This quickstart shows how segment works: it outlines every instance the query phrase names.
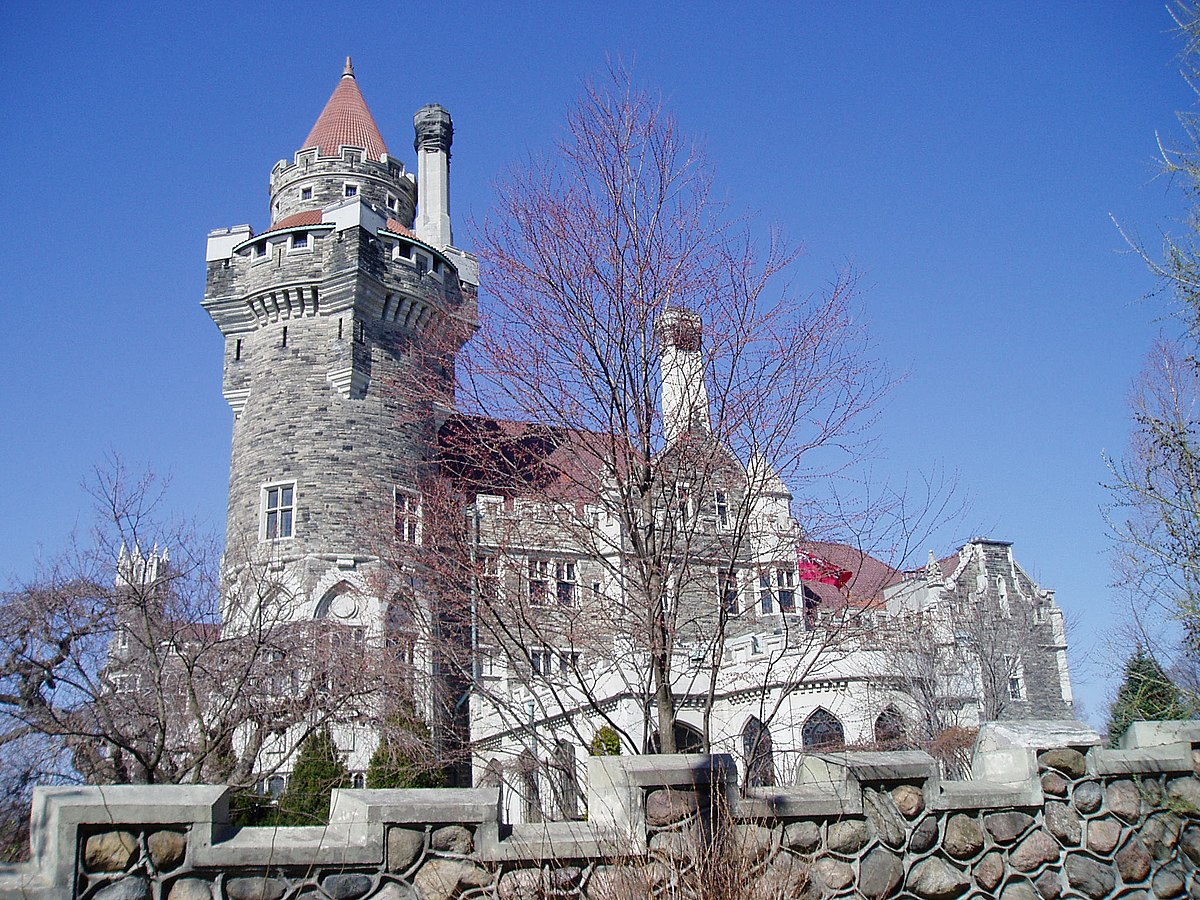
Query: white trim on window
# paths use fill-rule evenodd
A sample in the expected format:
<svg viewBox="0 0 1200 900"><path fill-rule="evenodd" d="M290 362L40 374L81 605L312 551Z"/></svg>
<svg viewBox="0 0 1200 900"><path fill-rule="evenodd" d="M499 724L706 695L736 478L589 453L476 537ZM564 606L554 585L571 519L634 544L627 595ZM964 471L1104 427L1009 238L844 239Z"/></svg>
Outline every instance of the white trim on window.
<svg viewBox="0 0 1200 900"><path fill-rule="evenodd" d="M293 479L268 483L261 486L260 491L259 524L259 538L262 542L292 539L295 535L296 483Z"/></svg>

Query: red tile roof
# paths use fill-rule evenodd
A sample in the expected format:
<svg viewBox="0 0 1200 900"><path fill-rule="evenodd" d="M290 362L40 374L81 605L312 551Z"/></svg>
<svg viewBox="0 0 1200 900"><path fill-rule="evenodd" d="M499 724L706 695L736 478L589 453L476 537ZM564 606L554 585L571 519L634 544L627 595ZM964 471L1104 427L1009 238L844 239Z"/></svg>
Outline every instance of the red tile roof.
<svg viewBox="0 0 1200 900"><path fill-rule="evenodd" d="M458 414L449 418L438 432L439 462L443 472L461 489L468 492L575 502L594 502L599 495L602 466L598 451L600 436L558 427Z"/></svg>
<svg viewBox="0 0 1200 900"><path fill-rule="evenodd" d="M416 234L397 220L393 218L388 218L385 225L385 229L390 232L419 241L420 239Z"/></svg>
<svg viewBox="0 0 1200 900"><path fill-rule="evenodd" d="M312 226L321 224L323 216L322 210L306 210L286 217L276 222L262 234L289 228L305 226Z"/></svg>
<svg viewBox="0 0 1200 900"><path fill-rule="evenodd" d="M802 558L814 559L852 573L850 579L840 591L834 586L806 580L804 584L814 590L828 603L836 593L845 602L855 605L870 605L881 598L884 587L888 586L899 575L895 568L863 551L845 544L829 542L801 542L798 551Z"/></svg>
<svg viewBox="0 0 1200 900"><path fill-rule="evenodd" d="M339 147L344 145L364 148L369 159L378 160L387 152L386 145L357 84L349 57L347 58L345 71L301 148L317 147L319 156L336 156L339 152Z"/></svg>

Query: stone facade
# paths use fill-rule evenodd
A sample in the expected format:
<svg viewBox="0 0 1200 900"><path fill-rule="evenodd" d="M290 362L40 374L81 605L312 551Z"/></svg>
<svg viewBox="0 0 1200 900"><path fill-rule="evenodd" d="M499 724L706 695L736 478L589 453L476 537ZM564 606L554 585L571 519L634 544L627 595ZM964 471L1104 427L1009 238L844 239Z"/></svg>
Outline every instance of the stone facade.
<svg viewBox="0 0 1200 900"><path fill-rule="evenodd" d="M458 413L454 407L454 357L476 328L478 264L452 244L449 172L454 123L440 105L423 106L414 117L417 178L389 151L347 66L304 146L270 170L270 227L259 235L242 225L209 233L204 306L224 336L224 393L234 413L228 502L226 625L253 614L255 603L284 603L295 620L335 620L385 647L399 598L413 599L423 615L440 603L465 608L475 597L434 598L411 559L397 567L396 541L421 544L426 486L436 477L464 503L446 518L472 519L470 561L492 560L494 580L532 628L534 644L505 643L511 621L489 630L478 616L461 630L462 648L414 640L415 698L438 740L447 733L471 740L477 779L493 760L505 766L525 752L546 763L548 746L587 779L579 754L599 726L618 725L638 751L655 741L647 696L631 696L630 684L644 682L645 647L611 626L611 610L647 605L627 576L630 535L603 477L609 434L565 434L544 423L510 423ZM701 346L705 324L689 311L671 309L657 323L665 446L655 456L654 516L681 548L674 557L673 636L681 726L693 737L707 726L715 749L737 754L749 727L764 728L780 753L802 751L814 716L829 716L848 744L875 742L881 715L910 722L909 732L935 732L947 722L921 723L933 710L954 709L954 724L976 725L982 719L1070 715L1070 691L1060 613L1049 595L1022 573L1004 541L972 541L955 557L908 577L842 546L816 548L850 582L840 594L803 569L803 525L793 517L790 490L762 457L740 460L713 437ZM876 621L931 616L945 679L933 686L900 677L897 647L880 643ZM488 481L473 451L499 457L503 476L524 476L523 464L569 472L577 492L561 497ZM564 658L587 673L588 692L572 691L546 677ZM375 742L370 723L360 723L348 767L361 776ZM1005 625L961 641L953 616ZM238 572L266 573L255 592L239 585ZM707 722L702 722L707 672L716 673ZM535 581L560 593L534 604ZM286 758L295 742L282 738L272 752ZM851 629L838 615L853 608ZM438 663L456 654L459 667Z"/></svg>
<svg viewBox="0 0 1200 900"><path fill-rule="evenodd" d="M0 897L143 898L229 900L296 897L361 898L632 898L636 897L867 898L1046 900L1050 898L1168 898L1200 896L1200 727L1193 723L1136 723L1119 750L1101 750L1096 735L1077 722L1028 722L985 727L975 751L973 780L943 784L929 758L920 752L820 754L811 756L795 787L753 790L739 797L733 760L723 756L593 757L587 822L507 826L498 816L497 788L335 792L329 826L278 829L229 827L226 791L217 787L39 788L34 798L32 862L0 868Z"/></svg>

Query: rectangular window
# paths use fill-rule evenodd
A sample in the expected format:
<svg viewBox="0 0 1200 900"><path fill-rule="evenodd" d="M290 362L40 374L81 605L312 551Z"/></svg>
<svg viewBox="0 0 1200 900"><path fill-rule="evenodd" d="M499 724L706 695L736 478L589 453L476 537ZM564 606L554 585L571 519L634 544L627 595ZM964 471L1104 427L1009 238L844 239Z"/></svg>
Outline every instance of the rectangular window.
<svg viewBox="0 0 1200 900"><path fill-rule="evenodd" d="M675 483L674 494L674 502L678 518L677 523L679 527L686 527L690 522L692 511L692 503L689 482L681 481Z"/></svg>
<svg viewBox="0 0 1200 900"><path fill-rule="evenodd" d="M537 675L548 676L552 674L553 668L553 653L549 650L530 650L530 657L532 672Z"/></svg>
<svg viewBox="0 0 1200 900"><path fill-rule="evenodd" d="M575 601L576 577L576 566L574 562L566 561L556 562L555 570L556 580L556 596L559 606L573 606Z"/></svg>
<svg viewBox="0 0 1200 900"><path fill-rule="evenodd" d="M419 253L417 253L415 258L416 268L419 274L424 274L429 271L430 262L429 258Z"/></svg>
<svg viewBox="0 0 1200 900"><path fill-rule="evenodd" d="M302 249L308 247L308 233L297 233L292 236L292 249Z"/></svg>
<svg viewBox="0 0 1200 900"><path fill-rule="evenodd" d="M477 583L478 595L485 600L494 600L500 596L500 565L498 556L486 555L478 558Z"/></svg>
<svg viewBox="0 0 1200 900"><path fill-rule="evenodd" d="M719 596L723 607L726 612L732 614L737 614L739 610L738 573L734 570L726 570L718 573L717 579Z"/></svg>
<svg viewBox="0 0 1200 900"><path fill-rule="evenodd" d="M544 605L548 600L551 562L548 560L531 558L528 563L528 595L531 605Z"/></svg>
<svg viewBox="0 0 1200 900"><path fill-rule="evenodd" d="M558 663L559 671L565 674L579 670L578 669L581 654L577 651L560 651L558 654Z"/></svg>
<svg viewBox="0 0 1200 900"><path fill-rule="evenodd" d="M262 241L255 245L254 251L256 257L265 257L267 253L267 241Z"/></svg>
<svg viewBox="0 0 1200 900"><path fill-rule="evenodd" d="M311 200L313 196L313 191L311 187L305 187L301 189L300 194L301 200Z"/></svg>
<svg viewBox="0 0 1200 900"><path fill-rule="evenodd" d="M397 209L398 202L395 196L388 194L386 200L386 204L388 209L393 211Z"/></svg>
<svg viewBox="0 0 1200 900"><path fill-rule="evenodd" d="M728 497L726 492L718 489L715 493L715 510L717 527L721 530L726 530L729 526L729 520Z"/></svg>
<svg viewBox="0 0 1200 900"><path fill-rule="evenodd" d="M1006 655L1004 659L1008 676L1007 682L1009 698L1015 701L1023 701L1025 698L1023 678L1023 668L1019 657Z"/></svg>
<svg viewBox="0 0 1200 900"><path fill-rule="evenodd" d="M776 572L776 584L778 592L779 607L781 612L791 612L795 610L795 584L796 572L791 569L778 568Z"/></svg>
<svg viewBox="0 0 1200 900"><path fill-rule="evenodd" d="M358 195L358 186L353 184L344 184L344 197L352 197Z"/></svg>
<svg viewBox="0 0 1200 900"><path fill-rule="evenodd" d="M770 614L774 612L774 599L772 590L770 570L762 570L759 575L759 595L761 612L765 614Z"/></svg>
<svg viewBox="0 0 1200 900"><path fill-rule="evenodd" d="M288 483L264 488L264 511L265 537L269 540L292 537L293 530L294 496L294 483Z"/></svg>
<svg viewBox="0 0 1200 900"><path fill-rule="evenodd" d="M422 514L421 499L419 495L403 491L397 487L394 492L395 524L395 529L398 540L403 543L414 544L420 544Z"/></svg>

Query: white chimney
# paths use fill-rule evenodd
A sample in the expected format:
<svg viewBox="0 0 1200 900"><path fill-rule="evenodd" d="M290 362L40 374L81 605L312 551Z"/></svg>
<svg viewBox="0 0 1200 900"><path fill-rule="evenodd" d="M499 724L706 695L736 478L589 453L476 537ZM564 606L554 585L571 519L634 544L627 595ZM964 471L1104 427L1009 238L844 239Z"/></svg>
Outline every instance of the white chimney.
<svg viewBox="0 0 1200 900"><path fill-rule="evenodd" d="M709 404L706 387L702 346L702 320L695 312L680 308L671 308L661 313L656 324L656 333L660 351L660 363L662 382L661 406L666 444L671 445L682 435L693 429L709 433L711 429Z"/></svg>
<svg viewBox="0 0 1200 900"><path fill-rule="evenodd" d="M417 215L414 229L419 239L440 250L452 244L452 237L449 210L449 172L450 150L453 138L453 125L449 113L440 105L430 104L423 107L414 115L415 149L418 155Z"/></svg>

